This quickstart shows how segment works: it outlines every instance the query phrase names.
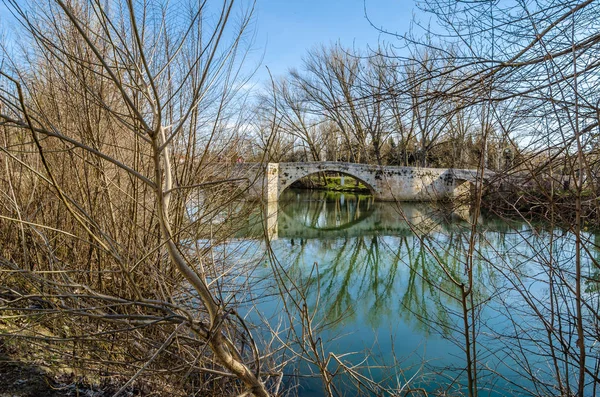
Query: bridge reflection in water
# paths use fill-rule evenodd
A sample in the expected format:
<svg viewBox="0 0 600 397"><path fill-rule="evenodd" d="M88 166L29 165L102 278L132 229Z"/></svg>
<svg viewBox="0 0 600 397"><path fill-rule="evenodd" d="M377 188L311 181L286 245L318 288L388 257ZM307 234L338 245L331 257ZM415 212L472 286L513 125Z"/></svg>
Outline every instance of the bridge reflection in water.
<svg viewBox="0 0 600 397"><path fill-rule="evenodd" d="M312 191L288 189L281 196L279 202L269 203L264 216L267 230L271 239L283 238L296 239L332 239L376 235L387 235L394 236L426 233L443 230L452 214L448 211L436 210L431 204L407 203L401 204L375 201L373 196L360 194L319 191Z"/></svg>
<svg viewBox="0 0 600 397"><path fill-rule="evenodd" d="M317 288L320 292L320 311L322 318L337 319L345 323L357 321L376 328L390 316L401 316L404 323L425 333L429 332L428 318L436 319L442 333L446 333L450 325L447 313L442 308L448 303L434 286L445 276L438 262L442 260L450 271L460 272L462 260L455 255L468 241L460 231L462 227L468 230L468 224L448 208L437 207L431 203L395 203L375 201L372 196L362 194L288 189L282 195L280 201L267 208L267 227L275 254L288 271L307 288ZM264 238L264 224L256 221L251 238ZM413 340L417 346L423 336L402 329L405 338ZM311 268L311 264L318 264L318 276ZM447 291L452 290L453 285L444 285ZM426 321L415 321L415 312L420 319Z"/></svg>

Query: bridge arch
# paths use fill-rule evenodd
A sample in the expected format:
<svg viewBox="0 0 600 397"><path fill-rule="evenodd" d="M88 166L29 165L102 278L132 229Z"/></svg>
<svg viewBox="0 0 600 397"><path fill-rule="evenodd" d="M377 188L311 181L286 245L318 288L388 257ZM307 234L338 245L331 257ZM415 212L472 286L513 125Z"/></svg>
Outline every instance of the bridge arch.
<svg viewBox="0 0 600 397"><path fill-rule="evenodd" d="M289 181L283 186L280 185L278 194L279 196L295 182L303 178L308 176L315 175L321 172L336 172L343 175L351 177L357 180L367 187L372 195L375 195L376 191L375 188L361 178L351 173L334 170L323 170L325 171L320 171L307 174L299 177L293 180Z"/></svg>
<svg viewBox="0 0 600 397"><path fill-rule="evenodd" d="M366 172L360 168L365 166L361 164L356 164L333 162L321 162L317 163L279 163L278 197L295 182L305 177L322 172L336 172L356 179L369 189L373 196L378 195L377 184L371 172Z"/></svg>

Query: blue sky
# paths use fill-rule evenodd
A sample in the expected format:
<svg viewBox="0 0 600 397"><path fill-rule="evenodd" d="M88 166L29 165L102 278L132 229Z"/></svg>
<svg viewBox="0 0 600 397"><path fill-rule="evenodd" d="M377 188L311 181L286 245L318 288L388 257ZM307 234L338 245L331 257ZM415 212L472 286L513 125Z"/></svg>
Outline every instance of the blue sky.
<svg viewBox="0 0 600 397"><path fill-rule="evenodd" d="M263 63L256 77L261 80L267 76L265 66L269 68L274 75L282 75L291 67L301 67L302 59L308 50L322 44L330 44L340 41L345 47L353 47L362 50L369 46L376 47L380 39L392 43L396 41L393 37L382 35L371 26L365 15L365 9L373 24L388 30L403 33L407 31L413 15L414 4L412 0L258 0L255 18L256 37L254 46L256 58L264 53Z"/></svg>
<svg viewBox="0 0 600 397"><path fill-rule="evenodd" d="M414 0L257 0L253 28L256 34L252 48L252 54L246 67L256 67L262 56L263 60L256 73L254 81L265 81L268 77L267 66L275 76L285 74L288 69L293 67L300 68L302 64L302 59L310 49L323 44L327 45L339 42L346 47L364 50L367 46L376 47L379 41L396 42L394 38L387 35L381 35L369 22L365 16L365 10L372 23L385 29L402 33L407 32L415 8ZM0 24L13 20L0 0ZM219 4L216 0L208 4Z"/></svg>

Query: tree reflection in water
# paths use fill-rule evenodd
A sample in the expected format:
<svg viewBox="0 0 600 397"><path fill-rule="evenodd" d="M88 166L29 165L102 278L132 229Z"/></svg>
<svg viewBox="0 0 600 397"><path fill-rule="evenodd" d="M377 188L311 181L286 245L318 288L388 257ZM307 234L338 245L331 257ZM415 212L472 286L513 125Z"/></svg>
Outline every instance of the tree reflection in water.
<svg viewBox="0 0 600 397"><path fill-rule="evenodd" d="M460 230L453 230L448 222L448 215L427 205L405 204L398 208L398 204L374 202L371 197L315 191L304 193L291 191L281 201L278 216L280 241L275 244L278 256L285 259L286 265L295 279L314 292L318 291L319 315L330 323L345 326L357 320L357 314L362 313L369 326L374 328L394 317L400 316L402 321L428 334L432 327L443 334L449 334L451 327L448 311L455 308L452 297L458 293L454 285L448 282L446 275L439 263L440 260L448 272L459 278L464 259L454 253L466 251L456 247L468 243ZM318 272L311 271L314 263L318 264ZM307 293L315 298L311 303L316 304L317 294Z"/></svg>
<svg viewBox="0 0 600 397"><path fill-rule="evenodd" d="M541 387L550 394L556 387L557 372L564 369L565 377L572 377L577 362L569 353L576 342L572 338L572 294L574 238L568 231L532 223L487 220L478 223L471 260L467 261L470 233L470 225L448 212L425 204L396 204L375 202L369 197L318 192L302 193L289 191L279 204L277 216L278 239L271 241L274 254L287 273L289 283L299 288L289 290L307 298L296 300L307 303L319 341L335 340L324 346L324 358L329 350L340 353L369 350L368 354L344 357L373 365L374 349L380 354L377 363L396 364L387 374L405 381L418 372L421 385L432 384L428 391L450 383L458 394L465 391L465 345L461 335L465 328L461 311L461 283L466 284L470 264L475 283L469 308L468 329L476 342L478 387L490 396L530 394L528 388ZM585 271L586 345L594 347L598 340L600 296L598 292L598 253L596 235L586 232L583 237L590 249L582 266ZM590 351L585 369L591 373L600 367L598 353ZM279 319L282 314L281 308L263 306L260 310L272 311L272 317ZM552 366L551 357L558 357L558 347L564 351L560 364ZM368 371L377 381L385 379L385 374L374 375L372 366ZM293 315L289 317L292 329L299 316ZM267 283L272 281L272 273L266 272ZM563 328L546 326L559 323Z"/></svg>

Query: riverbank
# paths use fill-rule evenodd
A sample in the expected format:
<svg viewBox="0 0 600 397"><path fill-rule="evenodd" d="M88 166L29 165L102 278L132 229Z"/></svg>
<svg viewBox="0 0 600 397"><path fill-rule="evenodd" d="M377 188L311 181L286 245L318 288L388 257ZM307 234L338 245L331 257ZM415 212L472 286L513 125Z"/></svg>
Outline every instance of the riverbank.
<svg viewBox="0 0 600 397"><path fill-rule="evenodd" d="M0 320L0 397L71 397L76 396L99 397L107 397L114 396L128 380L121 376L107 373L102 376L75 367L71 368L69 360L62 360L72 352L61 343L52 343L51 340L58 339L53 333L51 329L37 325L30 324L29 328L38 338L32 339L10 337L18 332L20 326L15 322ZM126 387L120 395L124 396L145 395L153 395L154 388L142 379ZM42 335L48 339L39 338Z"/></svg>
<svg viewBox="0 0 600 397"><path fill-rule="evenodd" d="M490 213L504 218L521 219L538 222L550 222L568 229L575 222L577 215L577 194L573 191L565 190L561 191L557 190L552 194L538 189L501 190L489 191L484 194L482 202L482 209ZM580 208L581 228L600 230L600 200L595 192L583 191L580 197Z"/></svg>
<svg viewBox="0 0 600 397"><path fill-rule="evenodd" d="M112 396L119 389L116 385L108 384L93 386L87 383L73 372L60 374L52 372L49 368L44 368L45 360L39 359L28 363L20 350L7 345L4 340L0 339L0 385L0 397L68 397L76 396L105 397ZM125 395L133 395L133 391L130 387Z"/></svg>

